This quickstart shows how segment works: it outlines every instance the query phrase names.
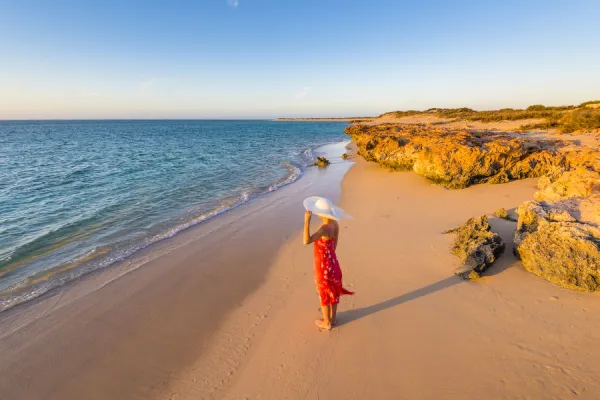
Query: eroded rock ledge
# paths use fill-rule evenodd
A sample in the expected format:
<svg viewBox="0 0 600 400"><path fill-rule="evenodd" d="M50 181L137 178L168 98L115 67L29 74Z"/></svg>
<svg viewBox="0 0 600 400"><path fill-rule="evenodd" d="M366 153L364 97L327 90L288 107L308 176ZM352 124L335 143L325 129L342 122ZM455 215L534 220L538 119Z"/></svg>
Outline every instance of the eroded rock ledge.
<svg viewBox="0 0 600 400"><path fill-rule="evenodd" d="M453 189L463 188L480 183L504 183L512 180L543 176L558 169L562 170L577 166L583 166L600 171L600 164L597 151L573 145L570 141L529 139L506 133L502 134L490 132L470 132L463 130L453 130L432 126L384 124L374 126L356 125L346 127L346 132L356 142L359 154L367 160L376 162L385 167L396 170L411 170L440 185Z"/></svg>

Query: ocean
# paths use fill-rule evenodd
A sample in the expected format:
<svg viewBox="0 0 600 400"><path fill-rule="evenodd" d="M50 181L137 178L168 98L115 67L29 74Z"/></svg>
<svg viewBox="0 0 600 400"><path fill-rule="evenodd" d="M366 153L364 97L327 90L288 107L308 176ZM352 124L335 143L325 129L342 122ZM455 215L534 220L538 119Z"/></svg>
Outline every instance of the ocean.
<svg viewBox="0 0 600 400"><path fill-rule="evenodd" d="M314 161L313 150L323 145L344 140L344 122L211 121L200 120L154 121L0 121L0 311L37 296L90 272L105 268L185 229L297 180Z"/></svg>

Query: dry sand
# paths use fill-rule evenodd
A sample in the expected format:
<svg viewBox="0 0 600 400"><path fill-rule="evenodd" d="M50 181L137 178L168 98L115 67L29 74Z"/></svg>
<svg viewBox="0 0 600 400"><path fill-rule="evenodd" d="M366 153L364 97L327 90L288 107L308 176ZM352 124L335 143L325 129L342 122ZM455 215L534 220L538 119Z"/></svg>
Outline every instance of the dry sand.
<svg viewBox="0 0 600 400"><path fill-rule="evenodd" d="M600 350L597 346L600 304L598 296L564 290L524 271L512 255L510 246L490 275L475 283L465 283L451 273L460 262L447 251L453 237L439 233L465 221L468 217L491 213L498 207L513 208L533 196L535 180L528 180L502 185L484 185L458 191L451 191L432 185L413 173L391 173L360 160L344 179L341 206L356 218L343 223L339 251L346 286L357 292L354 297L344 297L340 307L340 325L331 332L319 332L312 322L318 315L318 304L311 277L311 249L302 246L299 234L282 249L270 270L266 282L229 317L205 354L173 384L170 394L176 399L216 398L239 399L332 399L337 398L372 399L533 399L598 398L600 387ZM515 223L492 218L492 224L509 241Z"/></svg>
<svg viewBox="0 0 600 400"><path fill-rule="evenodd" d="M468 217L490 214L500 206L510 210L533 196L535 180L525 180L502 185L483 185L452 191L432 185L414 173L389 172L359 159L343 180L341 206L356 219L343 222L338 250L346 286L357 294L341 299L338 327L330 332L320 332L312 321L319 316L318 300L312 280L312 249L301 244L302 211L296 202L307 193L338 195L334 176L317 171L274 197L254 203L252 210L235 210L206 236L191 237L188 243L97 290L55 310L68 293L52 296L37 304L39 314L32 324L18 323L30 306L1 317L0 398L12 399L276 399L489 399L597 399L600 393L600 297L561 289L523 270L512 255L510 246L488 275L476 283L464 282L451 274L460 261L448 252L453 238L440 232L463 223ZM510 242L513 222L491 218L491 224ZM343 173L344 164L333 164L330 171Z"/></svg>

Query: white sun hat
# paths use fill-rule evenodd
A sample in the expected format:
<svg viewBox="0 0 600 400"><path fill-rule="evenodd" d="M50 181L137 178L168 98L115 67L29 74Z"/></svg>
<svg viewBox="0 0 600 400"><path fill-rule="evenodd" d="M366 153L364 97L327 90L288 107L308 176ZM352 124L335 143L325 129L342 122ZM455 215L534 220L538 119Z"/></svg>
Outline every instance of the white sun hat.
<svg viewBox="0 0 600 400"><path fill-rule="evenodd" d="M315 196L306 198L303 202L303 204L306 210L310 211L316 215L321 217L339 220L343 218L352 219L352 217L346 213L340 208L334 205L329 199L323 197Z"/></svg>

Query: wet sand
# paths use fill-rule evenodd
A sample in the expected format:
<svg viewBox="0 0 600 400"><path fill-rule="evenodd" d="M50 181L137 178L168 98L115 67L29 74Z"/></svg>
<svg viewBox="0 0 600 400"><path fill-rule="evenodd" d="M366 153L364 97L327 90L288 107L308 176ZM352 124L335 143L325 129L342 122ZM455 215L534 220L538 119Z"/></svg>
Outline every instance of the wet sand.
<svg viewBox="0 0 600 400"><path fill-rule="evenodd" d="M263 281L273 259L282 245L295 235L298 226L303 220L302 199L315 192L338 199L341 178L352 164L339 158L346 149L343 144L324 148L333 163L326 170L311 168L295 183L197 226L155 246L137 257L139 262L148 261L135 270L127 263L87 277L34 303L20 305L0 315L0 399L136 399L161 398L172 382L208 348L208 344L229 313L238 307Z"/></svg>

